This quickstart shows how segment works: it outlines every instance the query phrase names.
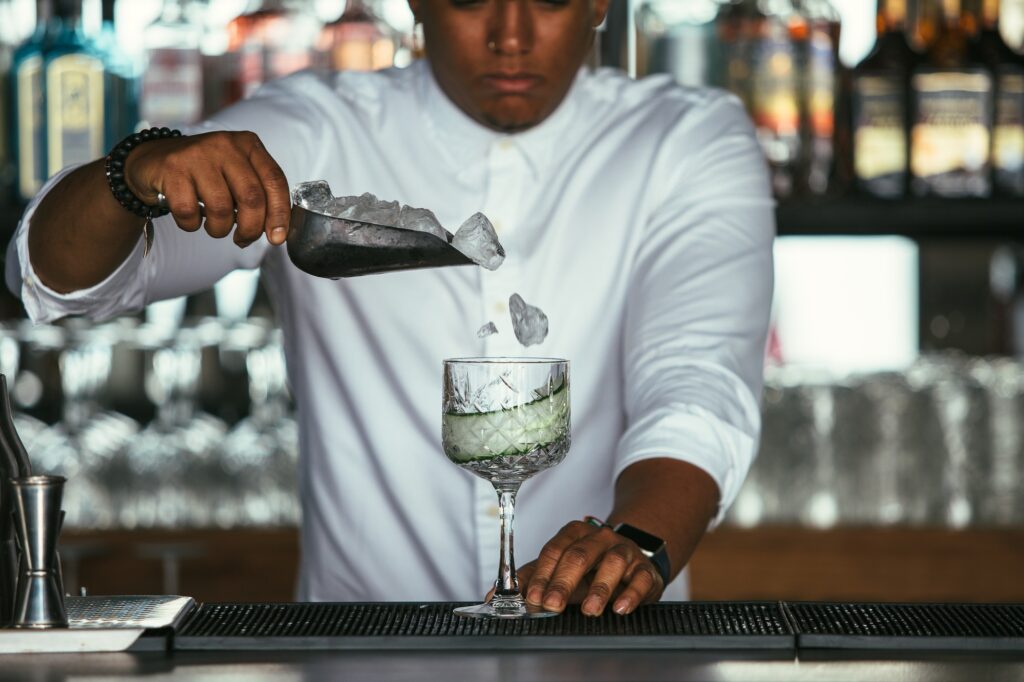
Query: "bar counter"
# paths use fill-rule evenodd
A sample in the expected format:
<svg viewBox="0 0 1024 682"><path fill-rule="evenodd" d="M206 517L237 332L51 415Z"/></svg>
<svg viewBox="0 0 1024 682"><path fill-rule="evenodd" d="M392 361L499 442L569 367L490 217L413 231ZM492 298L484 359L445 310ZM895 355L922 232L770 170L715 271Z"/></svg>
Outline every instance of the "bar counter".
<svg viewBox="0 0 1024 682"><path fill-rule="evenodd" d="M69 599L69 616L80 634L89 628L88 617L109 621L143 603L129 601L161 599L185 603L178 617L148 631L123 653L11 654L0 656L0 680L141 679L352 680L577 680L584 681L722 680L1018 680L1024 679L1024 604L783 602L666 602L645 606L629 616L584 617L575 606L550 619L485 621L459 618L452 613L453 603L196 603L189 599L166 597L84 598ZM137 613L157 613L147 607Z"/></svg>
<svg viewBox="0 0 1024 682"><path fill-rule="evenodd" d="M951 680L998 682L1024 679L1024 654L874 653L829 652L769 657L762 652L572 651L470 652L369 652L368 651L200 652L36 655L11 655L0 658L0 680L44 680L51 682L76 679L157 680L167 679L208 680L234 679L261 682L305 680L422 681L508 682L514 680L582 682L639 682L701 680L730 681L792 681L899 680L903 682Z"/></svg>

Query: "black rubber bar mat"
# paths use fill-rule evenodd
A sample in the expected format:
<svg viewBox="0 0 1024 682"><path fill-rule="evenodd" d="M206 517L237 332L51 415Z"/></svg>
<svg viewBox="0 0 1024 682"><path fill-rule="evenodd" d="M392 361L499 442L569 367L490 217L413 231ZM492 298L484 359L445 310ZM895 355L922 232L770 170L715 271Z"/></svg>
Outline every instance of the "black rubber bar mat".
<svg viewBox="0 0 1024 682"><path fill-rule="evenodd" d="M208 603L200 606L175 636L175 650L324 649L464 649L512 650L549 649L706 649L793 650L795 639L778 603L733 603L667 602L646 606L627 616L619 616L609 611L600 617L585 617L574 607L557 617L541 619L488 621L458 617L451 612L457 603L298 603L262 604Z"/></svg>
<svg viewBox="0 0 1024 682"><path fill-rule="evenodd" d="M983 604L799 603L786 602L782 606L797 636L797 649L846 649L956 651L1024 651L1024 604Z"/></svg>

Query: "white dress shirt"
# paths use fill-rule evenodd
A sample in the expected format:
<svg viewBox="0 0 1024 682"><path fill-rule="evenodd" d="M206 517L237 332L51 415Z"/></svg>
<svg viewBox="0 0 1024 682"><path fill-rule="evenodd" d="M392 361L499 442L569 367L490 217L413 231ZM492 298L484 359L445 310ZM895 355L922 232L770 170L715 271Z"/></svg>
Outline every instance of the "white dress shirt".
<svg viewBox="0 0 1024 682"><path fill-rule="evenodd" d="M267 85L251 98L213 117L201 129L255 130L292 184L325 178L337 195L372 192L380 197L431 209L451 231L477 210L490 216L508 255L496 273L472 266L384 274L337 281L306 276L265 239L241 251L231 240L177 230L170 215L157 221L154 251L144 260L141 244L110 278L89 289L61 296L40 283L29 263L26 237L35 205L28 207L8 257L8 278L35 321L75 314L104 318L139 309L149 302L203 290L234 268L261 268L279 315L300 430L300 492L303 515L299 598L307 600L472 600L481 598L496 577L499 548L496 496L490 484L454 466L443 454L440 441L442 359L461 356L555 356L571 360L573 445L564 463L525 482L518 499L515 531L518 562L531 561L564 524L588 514L607 516L613 505L613 483L622 469L644 458L667 457L688 461L707 471L720 487L722 512L735 497L755 454L759 433L763 353L772 291L773 204L763 158L739 100L720 91L681 88L662 76L636 82L613 70L583 70L557 111L533 130L507 136L476 124L445 97L425 63L371 74L304 72ZM513 336L506 302L516 292L551 318L547 341L525 350ZM665 599L686 598L686 580L678 579L666 590ZM494 320L501 334L479 340L475 332Z"/></svg>

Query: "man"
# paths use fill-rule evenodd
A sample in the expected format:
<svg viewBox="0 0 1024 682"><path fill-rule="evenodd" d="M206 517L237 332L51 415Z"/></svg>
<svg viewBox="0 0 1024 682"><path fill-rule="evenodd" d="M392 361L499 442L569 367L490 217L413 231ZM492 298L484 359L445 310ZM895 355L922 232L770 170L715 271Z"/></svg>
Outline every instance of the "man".
<svg viewBox="0 0 1024 682"><path fill-rule="evenodd" d="M757 448L762 357L771 297L772 208L766 171L751 128L737 100L720 92L681 89L664 78L633 82L617 72L580 70L609 0L409 0L423 31L428 59L409 68L372 74L300 74L269 85L182 138L144 142L127 156L126 187L147 205L165 193L174 214L156 221L154 250L143 258L142 222L112 198L100 160L55 177L27 210L9 255L8 274L34 320L80 313L103 318L209 286L231 269L261 267L281 321L301 433L300 491L303 512L299 598L317 600L468 600L491 587L499 550L494 490L446 461L439 444L440 367L443 357L523 354L510 331L505 302L514 291L547 311L552 323L549 338L529 351L572 361L574 435L572 450L562 464L526 483L520 496L517 540L520 556L538 557L519 570L528 602L558 611L577 601L586 614L630 612L643 602L686 596L685 579L668 586L634 540L582 518L606 513L608 524L626 523L666 541L669 581L681 572L702 535L734 498ZM496 273L470 267L404 272L340 281L312 278L295 269L280 246L287 235L290 185L325 178L338 194L371 193L434 210L448 227L481 210L493 220L508 256ZM474 330L493 319L504 333L480 340ZM206 203L205 224L196 202Z"/></svg>

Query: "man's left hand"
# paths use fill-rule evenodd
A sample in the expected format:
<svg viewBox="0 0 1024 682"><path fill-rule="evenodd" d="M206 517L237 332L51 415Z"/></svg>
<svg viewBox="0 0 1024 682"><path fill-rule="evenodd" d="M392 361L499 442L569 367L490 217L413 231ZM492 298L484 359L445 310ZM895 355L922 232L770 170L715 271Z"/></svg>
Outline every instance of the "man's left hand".
<svg viewBox="0 0 1024 682"><path fill-rule="evenodd" d="M573 521L566 525L543 548L538 559L518 569L518 577L524 595L529 603L551 611L562 612L568 603L580 603L584 615L599 616L610 603L615 613L622 615L630 613L639 605L658 601L665 587L658 571L635 543L607 527L599 527L583 521Z"/></svg>

